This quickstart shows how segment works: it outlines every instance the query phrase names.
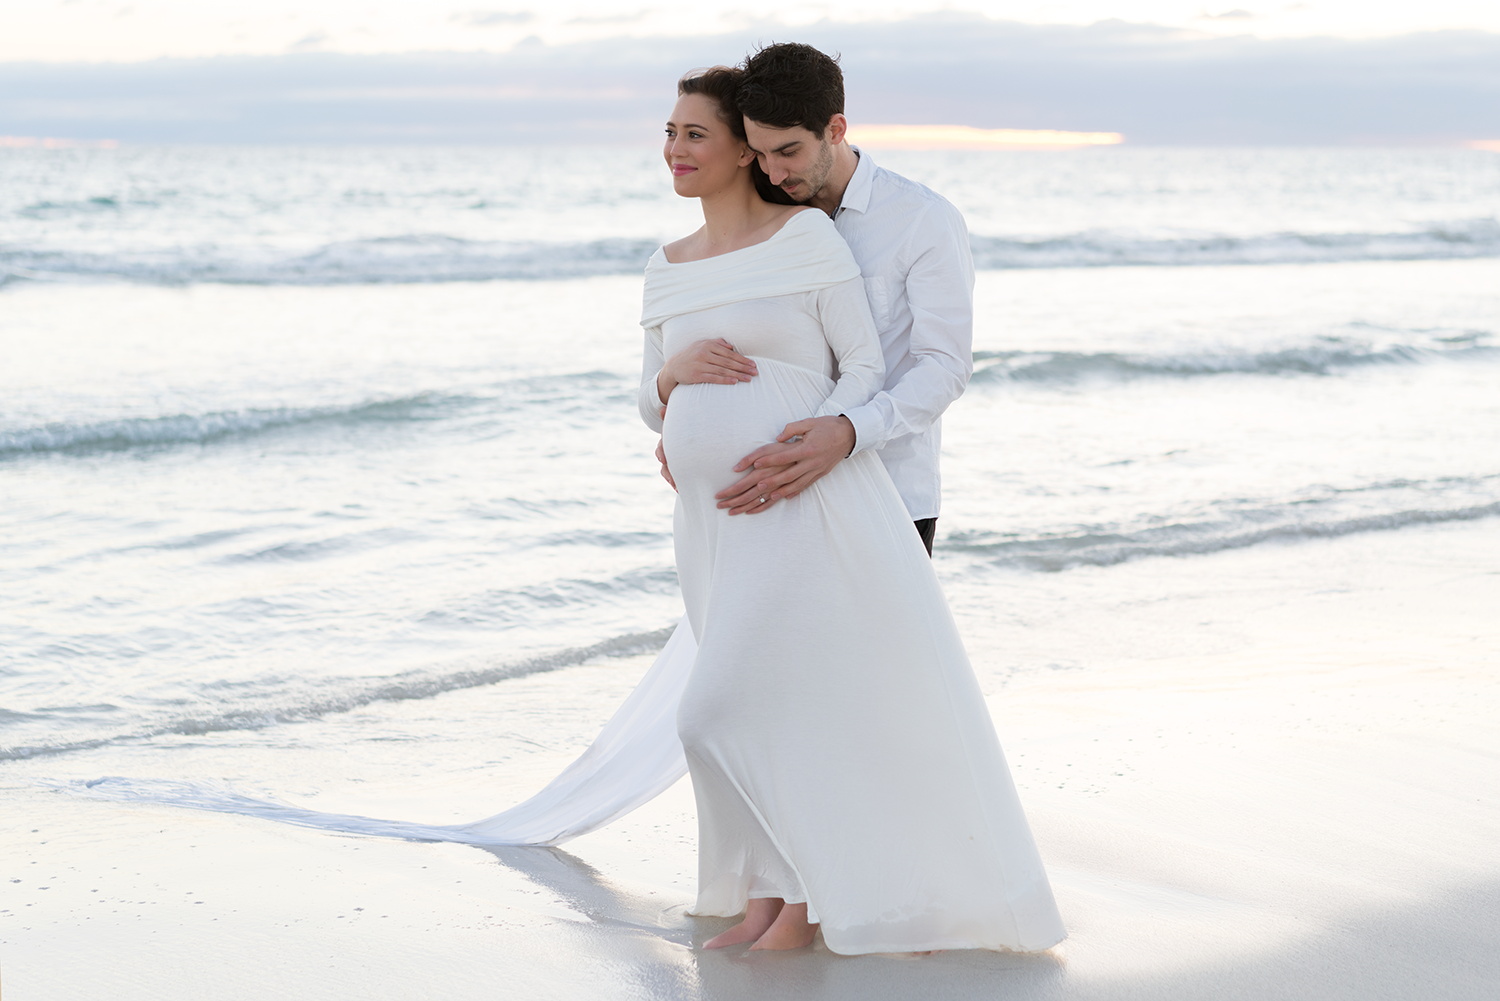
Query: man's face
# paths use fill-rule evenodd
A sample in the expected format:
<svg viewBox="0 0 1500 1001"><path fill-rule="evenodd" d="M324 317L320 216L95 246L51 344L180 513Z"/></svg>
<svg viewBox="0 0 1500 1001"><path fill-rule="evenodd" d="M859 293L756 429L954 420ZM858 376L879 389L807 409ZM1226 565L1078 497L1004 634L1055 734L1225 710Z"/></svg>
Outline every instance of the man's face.
<svg viewBox="0 0 1500 1001"><path fill-rule="evenodd" d="M813 199L824 186L834 163L832 147L828 139L800 126L782 129L766 126L746 118L744 122L749 144L772 183L780 187L796 202L805 203Z"/></svg>

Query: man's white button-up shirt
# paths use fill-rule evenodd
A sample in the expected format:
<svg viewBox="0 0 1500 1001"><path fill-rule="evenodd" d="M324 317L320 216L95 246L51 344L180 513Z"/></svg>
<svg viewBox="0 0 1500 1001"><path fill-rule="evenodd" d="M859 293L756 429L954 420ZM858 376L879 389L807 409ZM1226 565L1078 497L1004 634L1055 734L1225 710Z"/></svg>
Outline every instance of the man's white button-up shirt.
<svg viewBox="0 0 1500 1001"><path fill-rule="evenodd" d="M868 404L843 412L856 429L855 451L877 449L914 521L938 516L940 504L941 413L963 393L972 372L972 342L974 270L966 226L957 208L926 187L880 167L863 153L833 219L860 267L886 362L886 386Z"/></svg>

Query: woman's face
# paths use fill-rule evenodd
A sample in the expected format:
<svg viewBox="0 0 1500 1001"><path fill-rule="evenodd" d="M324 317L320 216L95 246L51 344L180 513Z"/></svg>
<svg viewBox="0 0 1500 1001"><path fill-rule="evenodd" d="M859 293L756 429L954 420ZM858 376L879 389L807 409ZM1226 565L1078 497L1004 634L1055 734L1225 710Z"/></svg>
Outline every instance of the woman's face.
<svg viewBox="0 0 1500 1001"><path fill-rule="evenodd" d="M715 193L736 182L739 173L748 167L754 156L745 141L736 137L720 116L718 102L702 94L687 94L678 99L666 128L664 157L673 175L674 190L682 197L699 197Z"/></svg>

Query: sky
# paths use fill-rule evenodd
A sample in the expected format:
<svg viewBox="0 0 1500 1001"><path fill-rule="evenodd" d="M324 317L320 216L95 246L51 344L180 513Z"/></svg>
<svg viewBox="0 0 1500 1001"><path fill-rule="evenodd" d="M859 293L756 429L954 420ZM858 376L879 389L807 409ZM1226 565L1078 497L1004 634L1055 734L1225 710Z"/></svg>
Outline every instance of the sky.
<svg viewBox="0 0 1500 1001"><path fill-rule="evenodd" d="M1500 0L1425 0L1421 3L1110 0L806 3L775 8L659 0L646 7L592 0L456 0L30 0L9 5L0 34L0 136L60 136L133 142L465 142L640 141L655 136L677 75L689 67L736 61L760 41L797 39L843 55L851 118L858 122L1124 133L1128 144L1218 145L1311 144L1448 144L1500 138Z"/></svg>
<svg viewBox="0 0 1500 1001"><path fill-rule="evenodd" d="M307 51L370 54L424 51L506 51L528 37L555 45L617 37L698 36L774 27L797 28L820 22L896 21L935 12L980 14L990 19L1035 24L1084 25L1111 19L1169 27L1200 35L1250 35L1262 38L1319 36L1366 38L1435 30L1474 29L1500 33L1500 4L1493 0L1310 0L1303 2L1244 0L968 0L946 3L905 0L862 0L771 5L654 0L638 7L629 0L500 0L491 4L476 0L27 0L8 5L0 38L0 61L138 61L164 57L188 58L227 55L273 55Z"/></svg>

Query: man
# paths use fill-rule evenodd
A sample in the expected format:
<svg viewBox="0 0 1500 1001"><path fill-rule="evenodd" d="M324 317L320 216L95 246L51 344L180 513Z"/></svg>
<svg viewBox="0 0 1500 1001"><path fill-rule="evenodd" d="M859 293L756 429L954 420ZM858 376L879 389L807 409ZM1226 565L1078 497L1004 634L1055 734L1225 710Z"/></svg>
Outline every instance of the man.
<svg viewBox="0 0 1500 1001"><path fill-rule="evenodd" d="M808 419L787 425L777 441L748 454L734 469L746 475L716 496L730 515L755 514L806 489L854 452L874 448L893 478L930 556L940 501L940 416L962 393L972 372L973 265L965 223L954 206L927 188L881 167L845 142L843 76L835 60L808 45L780 42L748 56L737 95L751 146L770 181L794 201L827 211L859 264L886 360L886 386L871 402L837 416ZM753 363L729 349L725 370L741 378L753 371ZM663 475L671 482L663 451L658 447Z"/></svg>

